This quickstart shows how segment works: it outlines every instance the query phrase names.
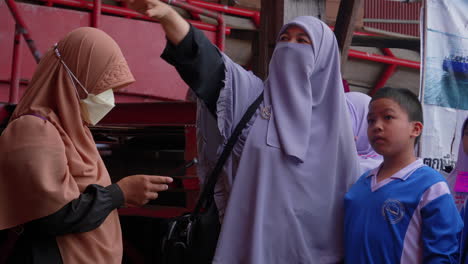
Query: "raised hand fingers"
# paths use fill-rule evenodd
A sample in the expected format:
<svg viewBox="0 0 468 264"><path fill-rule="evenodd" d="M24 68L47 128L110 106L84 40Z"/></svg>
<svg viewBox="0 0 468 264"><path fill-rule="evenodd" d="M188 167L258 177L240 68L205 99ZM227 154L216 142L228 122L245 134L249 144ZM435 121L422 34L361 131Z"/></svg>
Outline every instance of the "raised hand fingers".
<svg viewBox="0 0 468 264"><path fill-rule="evenodd" d="M155 191L152 195L151 199L153 199L153 200L158 198L159 196L160 195L156 192Z"/></svg>
<svg viewBox="0 0 468 264"><path fill-rule="evenodd" d="M149 179L151 183L156 184L166 184L174 182L172 181L174 180L170 177L164 176L149 176Z"/></svg>
<svg viewBox="0 0 468 264"><path fill-rule="evenodd" d="M151 185L148 190L151 192L157 192L166 191L168 189L168 185L164 184L151 184Z"/></svg>

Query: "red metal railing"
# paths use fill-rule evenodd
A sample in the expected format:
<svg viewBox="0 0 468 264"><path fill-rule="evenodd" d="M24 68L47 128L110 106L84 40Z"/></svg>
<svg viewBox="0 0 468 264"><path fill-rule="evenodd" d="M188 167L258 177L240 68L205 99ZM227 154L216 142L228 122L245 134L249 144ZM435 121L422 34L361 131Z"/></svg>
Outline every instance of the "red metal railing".
<svg viewBox="0 0 468 264"><path fill-rule="evenodd" d="M6 3L16 22L15 29L15 33L13 51L13 56L11 70L10 84L9 99L9 103L17 103L19 99L19 95L21 56L21 36L23 36L36 62L39 62L41 55L34 42L29 30L21 16L19 14L16 4L13 0L6 0Z"/></svg>
<svg viewBox="0 0 468 264"><path fill-rule="evenodd" d="M19 98L19 81L20 77L21 57L21 48L22 44L21 39L21 26L18 25L20 24L16 24L15 27L15 35L14 40L12 65L11 76L11 80L9 98L9 102L16 103L18 102Z"/></svg>
<svg viewBox="0 0 468 264"><path fill-rule="evenodd" d="M93 4L94 3L92 15L91 20L92 18L91 25L93 27L99 28L100 17L102 9L102 7L101 0L94 0Z"/></svg>
<svg viewBox="0 0 468 264"><path fill-rule="evenodd" d="M120 16L127 18L131 18L145 20L149 21L158 22L158 21L150 17L141 14L133 10L123 7L109 5L105 4L101 4L101 12L103 13L115 15ZM90 2L78 0L36 0L39 1L44 2L49 6L56 4L64 6L90 10L94 10L94 3ZM210 24L198 21L188 20L192 25L202 30L210 31L215 32L218 30L217 26ZM230 28L226 27L225 32L226 36L230 34L231 30Z"/></svg>
<svg viewBox="0 0 468 264"><path fill-rule="evenodd" d="M382 63L387 64L387 65L372 89L368 94L371 96L379 89L385 86L386 82L392 77L396 70L398 66L406 67L416 69L420 69L420 62L407 60L399 58L397 58L389 48L383 48L382 50L385 55L380 55L368 53L360 51L353 50L349 50L348 56L352 58L360 59ZM378 35L370 33L362 32L354 32L354 35L365 36L376 36ZM333 30L335 27L329 27Z"/></svg>
<svg viewBox="0 0 468 264"><path fill-rule="evenodd" d="M41 55L34 42L30 32L20 13L14 0L6 0L7 5L16 23L10 81L0 79L0 82L6 82L10 84L9 99L9 103L16 104L19 99L19 95L21 56L21 36L23 36L27 44L37 63L39 62ZM149 17L142 15L135 11L122 7L101 4L101 0L94 0L93 3L80 0L38 0L46 3L47 7L56 4L72 7L87 9L92 11L90 24L94 27L99 27L101 12L123 16L127 18L135 18L152 21L157 21ZM202 30L217 32L216 43L220 50L224 50L225 42L225 35L230 33L230 29L226 27L222 14L214 12L177 0L162 0L170 4L191 12L195 12L210 17L215 18L219 22L217 26L197 21L190 21L192 25ZM23 80L22 84L26 83Z"/></svg>
<svg viewBox="0 0 468 264"><path fill-rule="evenodd" d="M390 49L384 47L383 51L385 55L379 55L353 50L349 50L349 57L354 58L361 59L388 64L384 70L375 84L373 88L368 94L371 96L379 89L385 86L386 82L390 79L396 70L397 66L401 66L416 69L420 69L420 62L412 61L399 58L394 56Z"/></svg>
<svg viewBox="0 0 468 264"><path fill-rule="evenodd" d="M80 7L88 9L92 9L92 17L91 25L98 28L101 12L104 12L113 14L122 15L128 18L137 18L149 20L155 20L151 18L140 14L124 7L122 8L109 5L102 5L100 0L94 0L92 5L88 2L80 0L76 1L64 0L39 0L42 1L46 1L48 5L56 3L67 5L72 5L75 7ZM220 50L224 50L225 42L225 34L229 34L230 30L226 31L226 26L222 14L213 12L209 10L178 0L161 0L170 5L172 5L193 13L199 14L216 19L218 23L216 30L217 34L216 40L216 44ZM214 31L212 25L195 21L191 21L193 25L199 27L200 29Z"/></svg>
<svg viewBox="0 0 468 264"><path fill-rule="evenodd" d="M256 26L259 26L260 16L260 12L245 9L226 6L218 4L205 2L197 0L163 0L164 2L183 9L195 14L199 14L216 19L218 23L217 26L198 21L190 21L191 24L202 30L217 32L216 43L222 51L225 45L225 35L230 33L230 28L226 28L224 19L221 12L251 18L254 22ZM20 81L20 68L21 62L20 49L21 41L20 37L22 34L37 63L41 56L24 21L20 15L14 0L5 0L17 24L13 54L12 69L10 83L10 103L16 103L18 100L18 93ZM37 0L45 2L48 7L56 4L65 6L92 10L92 14L90 24L95 27L99 27L100 17L101 13L111 14L126 17L152 21L156 20L124 7L114 6L102 4L100 0L93 0L93 2L89 2L81 0ZM353 50L349 50L349 57L359 59L383 63L388 65L373 89L369 92L372 94L377 90L385 85L386 81L392 76L398 66L420 69L420 63L395 57L389 49L384 50L385 55L379 55ZM355 32L356 35L375 35L361 32Z"/></svg>
<svg viewBox="0 0 468 264"><path fill-rule="evenodd" d="M389 80L396 70L397 66L396 64L389 64L382 73L379 79L376 83L374 87L369 93L370 96L374 95L377 90L385 86L386 82ZM388 48L383 48L385 49L382 49L386 56L395 57L392 51Z"/></svg>
<svg viewBox="0 0 468 264"><path fill-rule="evenodd" d="M220 50L224 50L225 42L225 36L224 32L226 27L223 15L220 13L216 13L193 5L179 0L161 0L166 3L183 9L190 12L202 15L216 19L218 23L218 28L217 32L216 43Z"/></svg>
<svg viewBox="0 0 468 264"><path fill-rule="evenodd" d="M30 32L24 21L20 15L15 2L14 0L6 0L6 3L17 25L18 24L19 25L19 29L20 33L24 38L30 50L36 61L37 62L39 62L41 55L34 42Z"/></svg>
<svg viewBox="0 0 468 264"><path fill-rule="evenodd" d="M241 8L232 7L224 5L213 3L196 0L186 0L188 3L211 10L220 12L244 17L251 18L256 26L259 27L260 25L260 12Z"/></svg>

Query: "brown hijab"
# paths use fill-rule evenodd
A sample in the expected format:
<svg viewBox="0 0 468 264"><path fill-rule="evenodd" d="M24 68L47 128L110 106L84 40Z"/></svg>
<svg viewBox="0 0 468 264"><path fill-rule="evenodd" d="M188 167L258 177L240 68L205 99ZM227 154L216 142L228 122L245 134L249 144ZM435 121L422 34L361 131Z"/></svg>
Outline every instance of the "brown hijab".
<svg viewBox="0 0 468 264"><path fill-rule="evenodd" d="M35 72L28 88L13 114L9 124L0 137L0 230L16 226L52 214L80 195L89 184L107 186L111 184L109 175L99 154L89 129L81 118L79 101L72 80L52 49L42 58ZM109 89L117 89L135 81L120 49L113 39L102 31L92 28L80 28L71 32L58 43L58 49L63 60L89 93L98 94ZM117 213L115 209L98 228L89 232L65 235L56 238L64 263L121 263L122 253L121 231ZM87 95L76 85L82 99ZM46 121L36 116L45 117Z"/></svg>

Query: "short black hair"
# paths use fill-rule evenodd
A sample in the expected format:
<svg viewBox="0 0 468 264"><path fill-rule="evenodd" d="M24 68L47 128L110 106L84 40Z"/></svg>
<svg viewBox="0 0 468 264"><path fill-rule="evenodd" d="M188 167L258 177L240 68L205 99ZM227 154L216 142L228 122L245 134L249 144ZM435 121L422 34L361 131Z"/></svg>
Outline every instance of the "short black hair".
<svg viewBox="0 0 468 264"><path fill-rule="evenodd" d="M409 121L415 121L423 123L423 115L422 106L418 98L414 93L407 89L401 88L384 87L378 90L372 98L369 104L376 100L385 98L390 99L398 103L401 108L407 113ZM420 136L415 139L415 144L417 144L419 140Z"/></svg>

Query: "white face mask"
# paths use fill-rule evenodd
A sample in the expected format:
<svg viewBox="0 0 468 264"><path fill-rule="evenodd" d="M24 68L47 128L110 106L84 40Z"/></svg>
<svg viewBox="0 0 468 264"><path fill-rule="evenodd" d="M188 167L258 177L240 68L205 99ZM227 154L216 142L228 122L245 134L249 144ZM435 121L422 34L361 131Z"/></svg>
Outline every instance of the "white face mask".
<svg viewBox="0 0 468 264"><path fill-rule="evenodd" d="M95 95L87 92L87 91L77 78L62 60L56 44L54 48L56 54L65 68L68 74L72 80L72 84L74 85L76 93L80 101L81 115L83 120L88 124L95 125L110 112L115 105L115 100L113 90L109 89L99 94ZM80 99L75 83L75 80L87 95L86 99Z"/></svg>
<svg viewBox="0 0 468 264"><path fill-rule="evenodd" d="M88 94L87 98L80 100L81 111L83 120L89 124L95 125L110 112L115 105L114 93L112 89L110 89L97 95L92 94Z"/></svg>

